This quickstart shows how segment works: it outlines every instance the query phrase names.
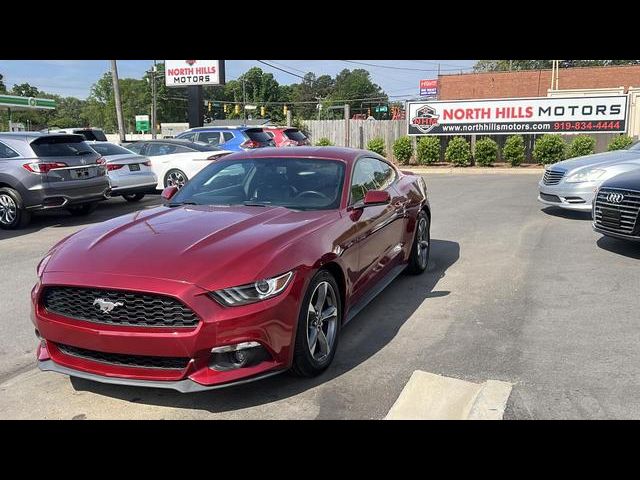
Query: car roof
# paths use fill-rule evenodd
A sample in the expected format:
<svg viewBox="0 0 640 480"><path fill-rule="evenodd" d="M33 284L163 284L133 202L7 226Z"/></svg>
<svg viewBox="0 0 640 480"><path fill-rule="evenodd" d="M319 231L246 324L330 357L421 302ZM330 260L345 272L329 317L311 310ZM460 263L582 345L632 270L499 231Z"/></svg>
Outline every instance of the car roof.
<svg viewBox="0 0 640 480"><path fill-rule="evenodd" d="M6 138L10 138L27 140L31 140L37 138L50 136L53 137L68 136L72 136L81 137L81 135L74 134L58 133L54 132L50 133L45 133L33 131L25 131L21 132L0 132L0 137Z"/></svg>
<svg viewBox="0 0 640 480"><path fill-rule="evenodd" d="M260 125L257 126L245 125L227 126L212 126L194 127L179 133L198 131L222 130L237 130L258 129L266 128L267 127Z"/></svg>
<svg viewBox="0 0 640 480"><path fill-rule="evenodd" d="M172 138L170 139L158 139L142 140L131 142L126 142L127 145L130 145L138 143L147 143L151 144L156 143L161 143L179 145L191 148L195 150L204 151L210 151L223 150L221 149L207 144L195 142L185 139L180 139Z"/></svg>
<svg viewBox="0 0 640 480"><path fill-rule="evenodd" d="M271 157L284 158L306 158L323 159L342 160L350 163L364 155L382 159L384 158L368 150L343 147L319 146L301 146L292 148L265 147L241 152L236 152L224 157L227 160L246 158L267 158Z"/></svg>

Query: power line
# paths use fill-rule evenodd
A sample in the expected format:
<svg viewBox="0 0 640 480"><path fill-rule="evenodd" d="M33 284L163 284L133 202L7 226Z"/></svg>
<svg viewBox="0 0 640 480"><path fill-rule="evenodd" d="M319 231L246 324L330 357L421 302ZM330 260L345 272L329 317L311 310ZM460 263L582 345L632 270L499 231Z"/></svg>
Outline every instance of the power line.
<svg viewBox="0 0 640 480"><path fill-rule="evenodd" d="M413 71L427 72L431 72L438 71L438 69L424 69L405 67L400 67L384 65L362 62L346 60L341 60L342 62L363 65L380 68L384 68L396 70ZM468 69L472 69L472 67L461 67L459 68L453 68L445 69L441 68L440 71L455 71Z"/></svg>
<svg viewBox="0 0 640 480"><path fill-rule="evenodd" d="M269 60L269 62L271 62L284 68L287 68L301 73L304 74L311 73L288 65L281 64L283 63L276 62L272 60Z"/></svg>
<svg viewBox="0 0 640 480"><path fill-rule="evenodd" d="M295 73L291 72L281 68L274 65L272 65L266 62L261 60L257 60L257 62L261 63L275 69L291 75L295 76L304 80L304 77Z"/></svg>

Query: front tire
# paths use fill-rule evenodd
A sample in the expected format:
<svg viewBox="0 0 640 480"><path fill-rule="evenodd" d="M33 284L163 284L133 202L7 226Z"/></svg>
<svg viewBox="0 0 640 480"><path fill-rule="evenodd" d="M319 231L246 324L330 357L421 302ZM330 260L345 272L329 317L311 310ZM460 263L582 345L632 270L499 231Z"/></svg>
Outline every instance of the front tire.
<svg viewBox="0 0 640 480"><path fill-rule="evenodd" d="M85 216L91 214L97 208L97 203L93 202L91 203L87 203L79 205L72 206L67 208L67 210L71 215L76 216Z"/></svg>
<svg viewBox="0 0 640 480"><path fill-rule="evenodd" d="M407 267L407 272L414 275L422 274L427 268L430 254L430 220L424 210L421 210L418 215L416 221L416 226L413 245L411 250L409 263Z"/></svg>
<svg viewBox="0 0 640 480"><path fill-rule="evenodd" d="M11 188L0 188L0 228L9 230L10 229L18 229L27 226L31 218L31 213L24 209L21 196L20 196L19 192Z"/></svg>
<svg viewBox="0 0 640 480"><path fill-rule="evenodd" d="M298 320L293 362L291 370L294 375L306 377L314 377L326 370L333 360L337 348L342 318L342 305L338 286L333 276L327 270L322 270L315 274L310 283L304 296Z"/></svg>

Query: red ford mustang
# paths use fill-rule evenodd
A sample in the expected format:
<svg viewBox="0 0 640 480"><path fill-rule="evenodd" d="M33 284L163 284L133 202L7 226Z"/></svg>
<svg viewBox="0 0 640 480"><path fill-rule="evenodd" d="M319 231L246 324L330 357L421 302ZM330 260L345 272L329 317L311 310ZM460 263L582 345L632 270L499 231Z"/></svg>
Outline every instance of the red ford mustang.
<svg viewBox="0 0 640 480"><path fill-rule="evenodd" d="M123 216L83 229L56 244L38 265L38 282L32 291L32 319L41 342L38 351L39 368L102 382L170 388L183 392L194 392L259 379L288 369L301 376L316 376L327 368L334 357L342 327L403 270L419 275L428 267L431 213L423 178L399 171L382 157L369 151L329 147L301 147L293 149L269 148L231 154L205 168L178 191L175 186L164 190L165 205Z"/></svg>

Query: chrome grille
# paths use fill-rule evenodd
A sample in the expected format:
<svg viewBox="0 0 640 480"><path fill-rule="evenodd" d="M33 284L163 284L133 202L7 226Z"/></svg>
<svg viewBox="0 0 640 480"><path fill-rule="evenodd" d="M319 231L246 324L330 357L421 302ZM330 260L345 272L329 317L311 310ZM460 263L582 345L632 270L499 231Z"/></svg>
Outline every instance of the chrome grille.
<svg viewBox="0 0 640 480"><path fill-rule="evenodd" d="M194 327L198 324L199 320L195 313L176 299L167 296L137 292L98 289L64 286L66 287L46 287L42 299L43 305L48 311L66 317L98 323L114 325L152 327ZM97 298L109 302L118 303L118 307L107 313L102 312L96 302Z"/></svg>
<svg viewBox="0 0 640 480"><path fill-rule="evenodd" d="M558 184L565 175L566 171L560 170L547 169L544 173L543 178L543 183L546 185L554 185Z"/></svg>
<svg viewBox="0 0 640 480"><path fill-rule="evenodd" d="M594 223L599 228L617 233L628 235L632 235L637 232L637 220L640 209L640 191L636 191L608 188L600 188L597 194L594 207ZM607 196L612 193L616 193L624 195L624 199L619 203L615 203L608 201Z"/></svg>

